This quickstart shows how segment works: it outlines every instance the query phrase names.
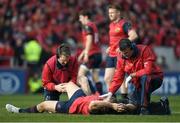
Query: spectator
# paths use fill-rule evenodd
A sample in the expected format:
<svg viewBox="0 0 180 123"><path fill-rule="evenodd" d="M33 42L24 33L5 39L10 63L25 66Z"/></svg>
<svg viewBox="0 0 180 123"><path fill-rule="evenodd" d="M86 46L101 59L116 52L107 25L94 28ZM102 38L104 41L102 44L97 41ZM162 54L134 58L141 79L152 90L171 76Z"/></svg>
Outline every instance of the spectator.
<svg viewBox="0 0 180 123"><path fill-rule="evenodd" d="M13 64L12 60L13 62L14 52L14 51L11 46L9 42L7 41L8 42L0 43L0 66L5 67L10 67L14 66L11 64Z"/></svg>
<svg viewBox="0 0 180 123"><path fill-rule="evenodd" d="M29 78L28 82L30 93L35 94L42 93L43 91L43 89L41 79L37 71L34 71L33 75L30 77Z"/></svg>
<svg viewBox="0 0 180 123"><path fill-rule="evenodd" d="M42 49L39 43L37 42L39 41L34 40L30 40L25 44L24 51L24 57L25 61L26 61L30 76L31 76L34 71L38 71L38 69L40 69L39 65L41 53Z"/></svg>
<svg viewBox="0 0 180 123"><path fill-rule="evenodd" d="M15 41L15 46L14 47L15 51L14 60L14 66L17 67L25 67L24 53L23 40L22 38L18 37Z"/></svg>
<svg viewBox="0 0 180 123"><path fill-rule="evenodd" d="M166 61L166 57L164 56L159 56L157 59L157 64L165 71L167 71L169 69L168 65Z"/></svg>
<svg viewBox="0 0 180 123"><path fill-rule="evenodd" d="M84 0L76 1L49 1L45 0L35 1L24 1L26 0L19 1L5 0L1 0L0 3L0 35L1 33L0 42L8 41L7 37L11 38L10 43L11 47L13 48L14 41L16 41L15 34L21 33L24 38L22 45L25 45L24 39L28 39L26 38L31 37L39 41L43 52L41 57L43 65L52 54L51 49L55 46L49 46L48 43L51 43L52 45L56 45L63 42L58 41L66 41L63 39L68 39L70 35L77 41L79 41L81 36L81 32L79 24L75 18L74 11L78 11L82 9L88 9L92 11L92 20L96 20L96 24L99 29L99 34L103 45L108 45L108 40L107 36L108 32L108 16L106 11L107 7L112 1L106 0L91 0L91 3ZM118 4L122 6L121 14L123 12L125 17L132 21L132 26L136 28L138 34L140 43L147 44L154 46L169 46L174 48L175 54L178 60L179 56L179 46L178 41L180 40L179 37L180 18L179 14L180 8L180 0L153 0L149 1L137 0L130 0L126 1L120 0L114 0L113 2ZM174 39L169 41L170 34L174 33ZM104 57L106 52L102 52ZM175 44L175 39L177 39ZM173 32L176 30L176 33ZM173 46L170 45L173 44Z"/></svg>

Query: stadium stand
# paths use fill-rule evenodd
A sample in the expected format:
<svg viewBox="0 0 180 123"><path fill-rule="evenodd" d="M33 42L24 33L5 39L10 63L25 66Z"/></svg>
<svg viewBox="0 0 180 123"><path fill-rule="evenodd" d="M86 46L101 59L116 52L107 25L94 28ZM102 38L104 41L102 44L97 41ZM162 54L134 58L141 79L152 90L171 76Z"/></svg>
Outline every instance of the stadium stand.
<svg viewBox="0 0 180 123"><path fill-rule="evenodd" d="M154 50L158 58L159 57L164 56L165 57L169 72L170 71L180 71L180 62L177 58L176 60L176 57L173 50L175 50L171 47L164 47L160 46L162 47L154 47Z"/></svg>
<svg viewBox="0 0 180 123"><path fill-rule="evenodd" d="M77 18L78 11L85 8L86 9L88 8L93 14L92 18L96 23L100 32L100 39L102 43L103 58L104 60L106 55L104 51L108 43L108 29L109 21L108 16L107 7L109 3L114 2L122 6L122 15L132 21L133 25L137 31L139 36L139 40L137 40L137 43L152 45L155 49L158 57L164 56L168 66L168 71L178 71L180 68L180 61L179 63L180 55L180 13L179 15L180 7L180 0L147 0L149 1L141 0L113 0L115 1L107 0L92 0L90 1L84 0L26 0L0 0L0 46L1 58L8 58L7 63L0 63L0 66L13 67L12 61L14 61L14 67L24 67L24 46L28 41L33 39L38 41L42 47L42 57L41 55L39 70L44 63L51 55L55 53L55 50L58 44L62 43L62 41L66 42L70 42L76 55L78 55L79 50L79 40L81 40L81 34L80 25ZM10 45L8 53L3 54L2 49L4 49L6 44Z"/></svg>

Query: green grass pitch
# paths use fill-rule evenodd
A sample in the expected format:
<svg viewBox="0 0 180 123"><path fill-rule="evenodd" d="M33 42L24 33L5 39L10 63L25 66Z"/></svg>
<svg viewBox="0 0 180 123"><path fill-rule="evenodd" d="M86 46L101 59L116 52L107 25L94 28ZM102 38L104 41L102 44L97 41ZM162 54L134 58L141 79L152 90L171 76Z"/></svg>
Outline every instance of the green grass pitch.
<svg viewBox="0 0 180 123"><path fill-rule="evenodd" d="M29 113L19 114L15 114L7 112L5 108L5 104L8 103L14 104L16 106L23 107L23 108L35 105L42 101L43 100L42 95L0 95L0 122L180 122L180 96L169 96L170 106L172 111L172 115L168 116L167 115L163 116L153 115L149 116L129 115L93 115L85 116L81 115L59 114L41 113L35 114L36 113L27 114ZM160 96L152 96L152 100L155 101L159 100ZM63 96L63 99L66 99L66 96Z"/></svg>

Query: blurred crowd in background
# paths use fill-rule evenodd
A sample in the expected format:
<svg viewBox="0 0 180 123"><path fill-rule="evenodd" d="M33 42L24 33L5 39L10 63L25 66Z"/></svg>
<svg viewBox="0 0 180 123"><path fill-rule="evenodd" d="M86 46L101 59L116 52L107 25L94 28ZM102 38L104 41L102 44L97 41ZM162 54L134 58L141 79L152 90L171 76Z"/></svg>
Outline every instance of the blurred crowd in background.
<svg viewBox="0 0 180 123"><path fill-rule="evenodd" d="M139 38L136 43L145 44L155 46L164 46L173 47L176 58L180 60L180 1L178 0L106 0L0 0L0 66L8 66L29 68L29 71L35 71L40 73L43 65L49 57L56 53L56 47L63 42L66 42L70 44L74 55L78 55L81 49L79 42L81 39L81 31L80 24L78 18L78 12L82 9L88 9L92 14L92 20L97 24L99 31L100 39L102 47L107 46L108 44L108 30L109 22L107 8L109 3L114 3L119 4L122 8L122 16L130 20L131 21L139 36ZM164 61L164 58L160 59Z"/></svg>

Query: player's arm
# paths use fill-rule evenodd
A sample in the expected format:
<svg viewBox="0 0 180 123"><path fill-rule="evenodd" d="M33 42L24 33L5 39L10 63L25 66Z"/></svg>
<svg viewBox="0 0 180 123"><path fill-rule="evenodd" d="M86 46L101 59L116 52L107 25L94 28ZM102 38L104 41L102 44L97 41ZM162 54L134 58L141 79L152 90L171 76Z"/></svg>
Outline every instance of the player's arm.
<svg viewBox="0 0 180 123"><path fill-rule="evenodd" d="M136 32L132 27L131 23L130 22L126 22L125 24L124 22L123 29L126 34L128 34L128 39L131 41L135 41L138 37L137 33Z"/></svg>
<svg viewBox="0 0 180 123"><path fill-rule="evenodd" d="M93 40L94 36L93 38L93 32L94 34L93 28L87 25L84 27L84 28L86 35L86 40L85 51L85 55L87 53L88 54L90 50Z"/></svg>
<svg viewBox="0 0 180 123"><path fill-rule="evenodd" d="M121 110L121 112L125 112L132 113L137 109L137 108L138 107L133 104L128 103L128 104L119 103L119 110Z"/></svg>
<svg viewBox="0 0 180 123"><path fill-rule="evenodd" d="M97 101L92 101L89 106L89 109L92 114L95 113L93 114L97 114L112 113L116 113L123 112L127 111L124 105L116 103L106 102L108 101L95 100Z"/></svg>
<svg viewBox="0 0 180 123"><path fill-rule="evenodd" d="M107 53L105 54L109 54L110 47L108 47L105 52Z"/></svg>
<svg viewBox="0 0 180 123"><path fill-rule="evenodd" d="M89 109L90 113L94 114L98 114L109 113L107 109L114 109L114 107L113 103L108 102L104 101L97 100L95 101L91 101L89 105Z"/></svg>
<svg viewBox="0 0 180 123"><path fill-rule="evenodd" d="M86 50L82 50L82 51L78 57L78 61L81 61L84 56L84 51Z"/></svg>
<svg viewBox="0 0 180 123"><path fill-rule="evenodd" d="M55 85L54 89L55 87L55 91L56 90L59 92L66 92L66 87L67 83L60 83L62 84Z"/></svg>
<svg viewBox="0 0 180 123"><path fill-rule="evenodd" d="M89 52L93 41L93 36L91 34L87 34L89 35L86 35L86 44L84 53L88 55Z"/></svg>
<svg viewBox="0 0 180 123"><path fill-rule="evenodd" d="M88 62L89 59L88 58L89 56L88 55L92 44L93 38L94 37L90 34L86 35L86 45L84 51L84 57L83 61L86 62Z"/></svg>
<svg viewBox="0 0 180 123"><path fill-rule="evenodd" d="M65 84L60 84L56 85L53 81L53 73L47 63L46 63L43 69L42 76L43 87L50 91L55 91L55 90L59 92L65 92L66 91L63 85Z"/></svg>
<svg viewBox="0 0 180 123"><path fill-rule="evenodd" d="M131 41L132 41L136 40L138 36L137 35L136 31L133 29L129 31L128 34L129 37L127 38Z"/></svg>
<svg viewBox="0 0 180 123"><path fill-rule="evenodd" d="M44 87L48 90L52 91L55 90L55 85L52 81L53 79L53 73L47 63L46 63L43 69L42 73L42 77L43 87Z"/></svg>

